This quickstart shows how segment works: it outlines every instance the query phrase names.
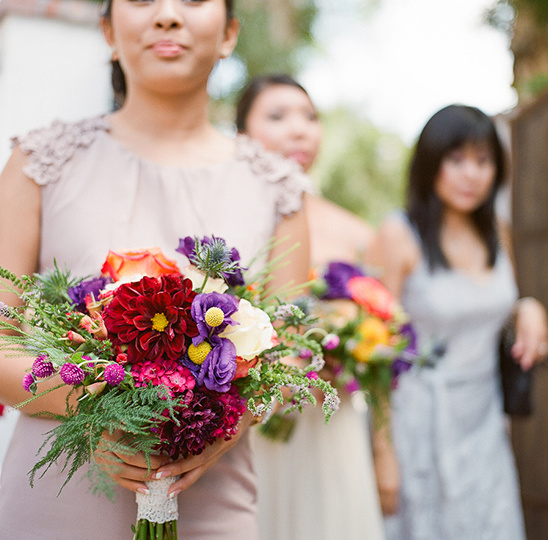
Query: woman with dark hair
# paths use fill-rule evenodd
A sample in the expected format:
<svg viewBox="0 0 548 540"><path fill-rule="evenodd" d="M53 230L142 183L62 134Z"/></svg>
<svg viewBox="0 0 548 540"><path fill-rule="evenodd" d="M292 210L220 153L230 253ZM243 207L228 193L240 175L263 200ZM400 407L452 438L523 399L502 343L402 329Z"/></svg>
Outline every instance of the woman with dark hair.
<svg viewBox="0 0 548 540"><path fill-rule="evenodd" d="M384 540L383 524L375 481L364 403L355 405L350 395L342 392L341 407L326 427L319 408L309 408L298 416L289 441L273 441L256 431L252 433L251 439L258 478L259 529L262 540ZM236 121L238 131L260 142L266 148L298 163L306 173L310 170L318 154L322 137L322 128L317 110L305 89L290 76L282 74L260 76L249 83L238 102ZM359 263L374 233L368 224L347 210L319 197L309 197L307 210L313 266L323 266L334 260Z"/></svg>
<svg viewBox="0 0 548 540"><path fill-rule="evenodd" d="M70 124L59 122L21 138L0 178L0 265L19 275L31 275L57 264L80 276L97 274L109 250L157 246L165 253L174 253L180 237L216 235L239 249L244 264L261 251L272 237L289 239L300 246L287 257L287 265L273 273L271 284L274 290L289 282L303 283L308 277L308 239L304 204L309 182L297 166L264 151L245 137L229 138L219 132L208 120L208 78L215 64L233 51L239 28L229 0L188 1L174 0L109 0L101 23L115 63L124 79L125 100L115 113ZM198 456L166 463L159 457L152 460L152 472L138 455L98 456L100 462L122 459L116 471L105 468L115 482L116 503L92 495L83 469L57 495L67 473L55 465L30 489L28 475L46 433L57 423L31 414L43 411L63 415L66 395L57 390L23 408L4 464L0 485L0 537L20 540L81 538L96 540L127 538L136 517L135 491L146 492L145 479L182 475L170 488L170 495L179 500L179 538L187 540L257 540L255 475L252 468L247 429L253 418L246 413L234 439L217 441ZM0 402L12 405L27 399L20 382L34 358L1 354L0 358ZM271 258L287 250L287 242L271 250ZM13 297L2 293L0 301L15 302Z"/></svg>
<svg viewBox="0 0 548 540"><path fill-rule="evenodd" d="M517 338L513 348L514 359L527 370L545 354L547 336L545 311L540 303L530 297L518 300L507 234L496 219L494 202L504 177L504 157L493 121L477 108L461 105L451 105L437 112L427 123L419 137L411 164L406 213L387 219L379 231L378 246L386 285L402 302L417 330L419 341L423 346L442 345L445 351L434 367L417 368L402 375L392 400L392 432L395 454L386 427L375 434L374 451L381 501L385 514L395 514L386 520L388 538L396 540L468 540L475 537L490 540L518 540L525 539L517 477L502 410L497 354L500 331L510 314L514 311Z"/></svg>

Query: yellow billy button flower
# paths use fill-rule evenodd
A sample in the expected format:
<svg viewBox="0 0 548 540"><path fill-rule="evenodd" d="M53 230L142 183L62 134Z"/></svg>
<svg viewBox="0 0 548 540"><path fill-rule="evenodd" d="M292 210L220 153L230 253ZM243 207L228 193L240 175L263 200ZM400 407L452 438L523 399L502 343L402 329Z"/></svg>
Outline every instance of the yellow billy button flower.
<svg viewBox="0 0 548 540"><path fill-rule="evenodd" d="M361 338L357 345L351 352L358 362L367 362L378 345L388 345L390 340L390 332L385 322L378 318L374 317L370 317L361 323L358 329L359 336Z"/></svg>
<svg viewBox="0 0 548 540"><path fill-rule="evenodd" d="M201 365L205 360L212 348L208 342L204 341L197 346L190 344L188 348L188 355L191 361L197 365Z"/></svg>
<svg viewBox="0 0 548 540"><path fill-rule="evenodd" d="M163 332L168 325L168 320L165 315L164 313L157 313L153 316L152 321L152 328L157 331L159 332Z"/></svg>
<svg viewBox="0 0 548 540"><path fill-rule="evenodd" d="M217 327L221 325L224 321L224 313L221 308L215 307L211 307L206 311L205 316L205 322L211 327Z"/></svg>

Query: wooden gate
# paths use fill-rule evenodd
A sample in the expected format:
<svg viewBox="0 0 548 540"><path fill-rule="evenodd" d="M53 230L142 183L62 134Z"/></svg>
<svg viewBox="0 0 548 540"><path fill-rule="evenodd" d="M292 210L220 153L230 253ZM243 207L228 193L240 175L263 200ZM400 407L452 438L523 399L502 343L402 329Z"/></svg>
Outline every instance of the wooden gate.
<svg viewBox="0 0 548 540"><path fill-rule="evenodd" d="M513 237L520 294L534 296L548 306L548 93L522 110L511 120L512 136L512 207ZM548 369L539 366L534 372L534 414L529 418L512 420L512 439L520 477L528 540L546 540L548 536Z"/></svg>

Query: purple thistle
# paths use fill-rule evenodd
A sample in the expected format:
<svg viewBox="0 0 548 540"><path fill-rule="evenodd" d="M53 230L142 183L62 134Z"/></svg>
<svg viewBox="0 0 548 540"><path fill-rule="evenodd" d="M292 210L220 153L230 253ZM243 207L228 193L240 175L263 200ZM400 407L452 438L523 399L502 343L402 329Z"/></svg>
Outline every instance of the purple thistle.
<svg viewBox="0 0 548 540"><path fill-rule="evenodd" d="M80 367L73 363L67 362L61 367L60 374L61 378L65 384L70 385L77 385L83 382L84 378L84 371Z"/></svg>
<svg viewBox="0 0 548 540"><path fill-rule="evenodd" d="M299 351L299 358L304 359L308 359L312 357L313 353L309 348L304 348Z"/></svg>
<svg viewBox="0 0 548 540"><path fill-rule="evenodd" d="M105 367L104 373L104 379L109 385L114 386L118 386L124 379L125 375L125 371L122 365L116 364L110 364Z"/></svg>
<svg viewBox="0 0 548 540"><path fill-rule="evenodd" d="M53 365L49 360L49 357L45 354L40 354L35 360L32 367L32 371L34 375L38 378L46 378L54 374L55 371Z"/></svg>
<svg viewBox="0 0 548 540"><path fill-rule="evenodd" d="M23 376L22 383L23 389L28 392L33 392L34 394L33 387L35 387L36 382L33 374L31 373L27 373Z"/></svg>
<svg viewBox="0 0 548 540"><path fill-rule="evenodd" d="M196 259L196 242L193 237L187 236L187 237L179 239L179 245L176 251L186 256L192 264ZM211 245L215 242L222 242L230 254L227 261L231 263L240 263L240 256L238 250L235 248L228 248L224 239L216 237L212 235L212 237L204 236L199 241L202 246ZM222 273L223 278L228 285L233 287L245 284L240 265L238 264L233 272L225 273L227 272Z"/></svg>

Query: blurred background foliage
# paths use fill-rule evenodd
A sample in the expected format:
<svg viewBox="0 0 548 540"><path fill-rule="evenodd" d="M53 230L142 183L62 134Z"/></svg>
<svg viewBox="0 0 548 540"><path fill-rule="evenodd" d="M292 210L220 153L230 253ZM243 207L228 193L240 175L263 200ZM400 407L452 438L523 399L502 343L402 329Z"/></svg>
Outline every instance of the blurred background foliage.
<svg viewBox="0 0 548 540"><path fill-rule="evenodd" d="M513 84L518 93L520 103L522 104L533 100L548 88L548 0L496 0L492 8L486 12L486 22L508 35L510 48L514 57L514 79Z"/></svg>

